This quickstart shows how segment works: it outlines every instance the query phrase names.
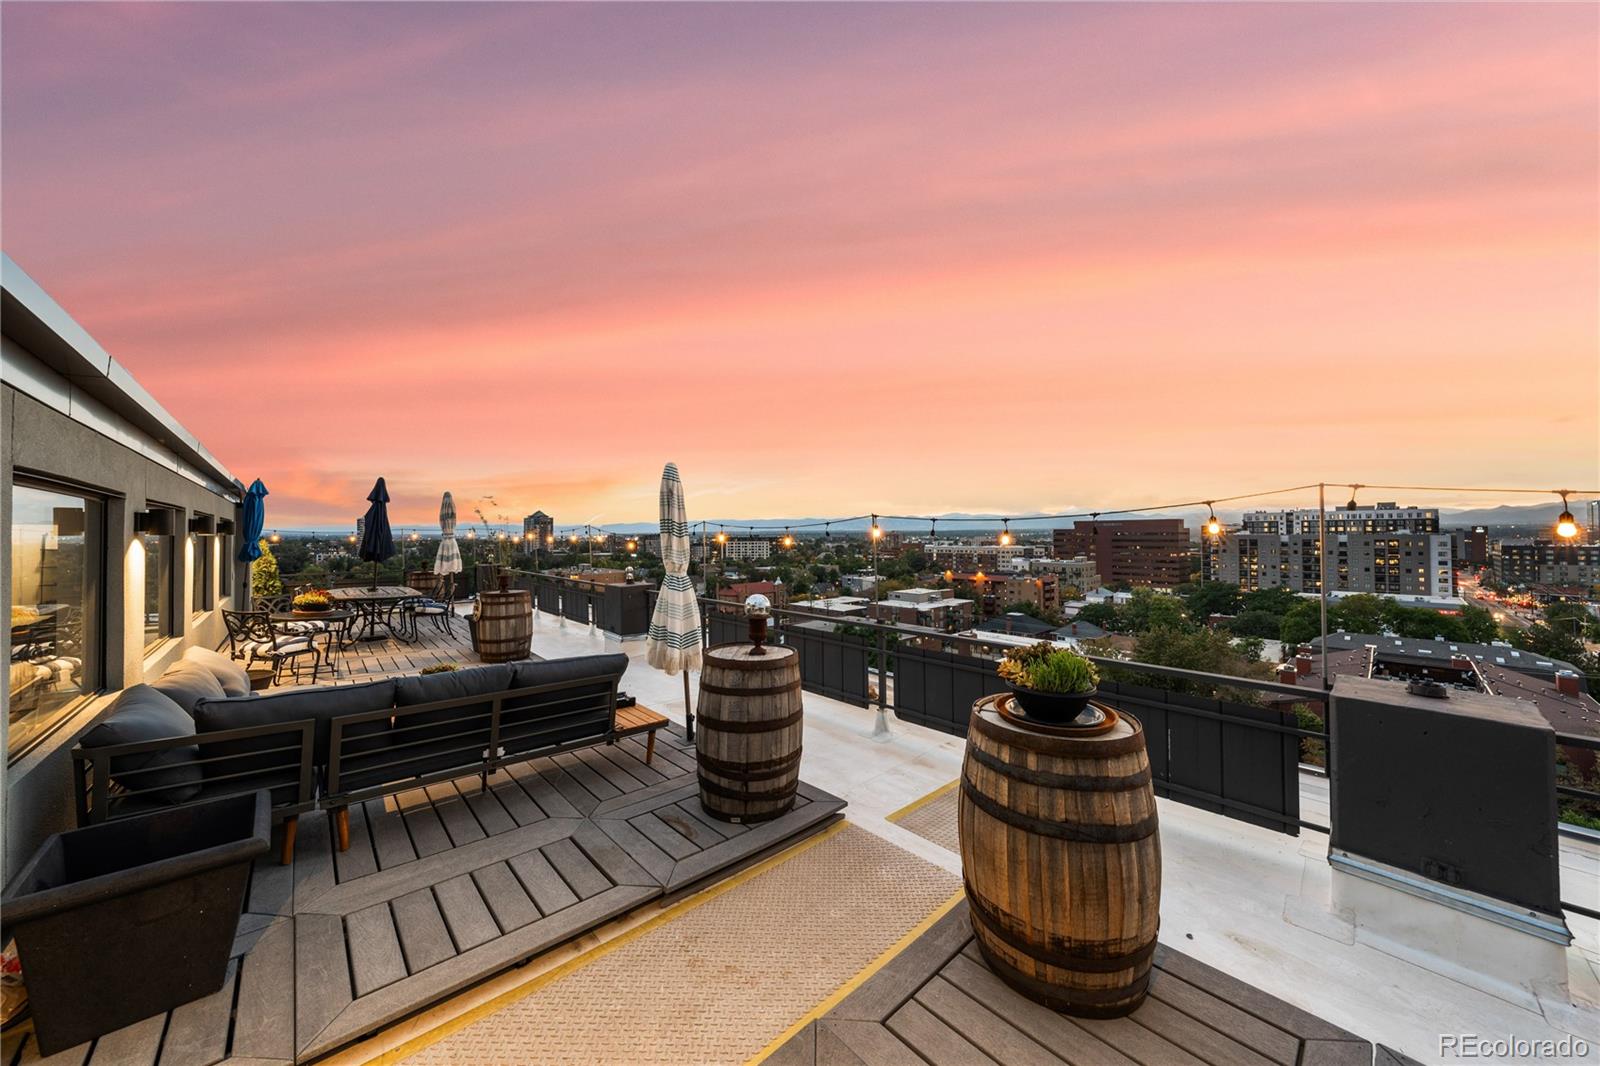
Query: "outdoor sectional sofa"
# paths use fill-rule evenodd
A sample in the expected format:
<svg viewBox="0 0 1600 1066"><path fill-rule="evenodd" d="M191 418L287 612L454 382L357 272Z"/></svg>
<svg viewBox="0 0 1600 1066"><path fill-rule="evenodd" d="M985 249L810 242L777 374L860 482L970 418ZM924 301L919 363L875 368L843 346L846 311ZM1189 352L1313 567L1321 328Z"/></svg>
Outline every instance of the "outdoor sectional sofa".
<svg viewBox="0 0 1600 1066"><path fill-rule="evenodd" d="M435 782L475 774L484 779L501 766L615 739L617 687L629 660L619 653L478 667L348 685L323 685L252 696L239 665L216 653L195 649L153 684L132 686L119 696L111 715L87 732L72 752L79 826L259 789L269 790L274 820L286 822L281 860L292 858L298 814L320 807L334 813L341 848L348 846L347 805Z"/></svg>

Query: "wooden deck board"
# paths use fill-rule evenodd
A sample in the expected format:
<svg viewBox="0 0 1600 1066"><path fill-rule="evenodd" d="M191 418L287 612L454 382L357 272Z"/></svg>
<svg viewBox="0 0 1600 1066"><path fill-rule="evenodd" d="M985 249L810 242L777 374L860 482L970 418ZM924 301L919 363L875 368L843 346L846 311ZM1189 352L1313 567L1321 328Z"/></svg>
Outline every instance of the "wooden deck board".
<svg viewBox="0 0 1600 1066"><path fill-rule="evenodd" d="M771 1060L780 1064L926 1063L932 1066L996 1063L1021 1066L1151 1066L1352 1066L1373 1061L1373 1044L1165 947L1157 954L1158 968L1152 977L1153 994L1132 1015L1108 1020L1071 1017L1028 1000L1004 984L985 964L973 941L968 908L963 901L930 927L855 991L777 1050Z"/></svg>
<svg viewBox="0 0 1600 1066"><path fill-rule="evenodd" d="M414 974L454 956L456 950L433 892L430 888L421 888L397 897L392 904L392 910L403 956L410 974Z"/></svg>
<svg viewBox="0 0 1600 1066"><path fill-rule="evenodd" d="M676 749L662 733L656 758L667 772L646 771L636 753L624 750L534 760L493 774L485 793L476 778L411 790L401 796L359 803L350 809L350 850L337 851L333 819L326 811L303 815L295 860L281 867L274 856L256 866L235 941L228 983L220 992L50 1060L95 1066L147 1061L153 1066L283 1066L326 1054L471 984L668 894L673 884L752 860L772 846L823 827L842 803L812 804L762 828L723 826L700 813L692 776L661 752ZM616 792L606 802L623 804L678 840L676 859L621 820L583 817L577 799L592 813L606 784ZM39 1060L29 1034L9 1034L2 1066Z"/></svg>

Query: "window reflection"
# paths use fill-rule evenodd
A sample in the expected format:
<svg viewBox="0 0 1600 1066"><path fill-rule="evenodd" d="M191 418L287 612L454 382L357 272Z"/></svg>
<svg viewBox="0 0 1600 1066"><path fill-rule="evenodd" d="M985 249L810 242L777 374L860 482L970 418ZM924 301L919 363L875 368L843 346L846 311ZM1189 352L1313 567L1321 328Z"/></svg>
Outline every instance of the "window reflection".
<svg viewBox="0 0 1600 1066"><path fill-rule="evenodd" d="M64 718L77 702L100 687L100 616L98 601L104 566L104 512L101 500L19 483L14 486L10 531L11 557L11 663L9 672L8 749L13 758Z"/></svg>

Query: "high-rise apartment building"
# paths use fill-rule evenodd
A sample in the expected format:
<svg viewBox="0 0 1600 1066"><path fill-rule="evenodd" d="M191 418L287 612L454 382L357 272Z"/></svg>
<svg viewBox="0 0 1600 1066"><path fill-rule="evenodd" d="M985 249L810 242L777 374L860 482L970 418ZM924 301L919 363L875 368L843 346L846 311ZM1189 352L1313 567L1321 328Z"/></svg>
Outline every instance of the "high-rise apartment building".
<svg viewBox="0 0 1600 1066"><path fill-rule="evenodd" d="M1330 534L1326 565L1329 591L1336 591L1447 598L1455 595L1451 537L1445 534L1398 532ZM1244 591L1280 587L1299 593L1315 593L1321 589L1321 569L1315 533L1286 534L1242 531L1226 533L1204 549L1204 579L1238 584Z"/></svg>
<svg viewBox="0 0 1600 1066"><path fill-rule="evenodd" d="M553 517L540 510L525 517L523 523L523 533L525 538L531 538L538 544L545 544L553 534L554 526Z"/></svg>
<svg viewBox="0 0 1600 1066"><path fill-rule="evenodd" d="M1071 558L1081 555L1095 562L1101 581L1110 584L1171 588L1188 580L1195 563L1190 544L1188 529L1182 519L1122 519L1075 523L1071 528L1053 530L1052 539L1053 553L1058 558Z"/></svg>
<svg viewBox="0 0 1600 1066"><path fill-rule="evenodd" d="M1542 539L1502 542L1495 560L1494 570L1496 579L1504 584L1521 586L1540 585L1589 587L1600 584L1600 545L1558 543Z"/></svg>

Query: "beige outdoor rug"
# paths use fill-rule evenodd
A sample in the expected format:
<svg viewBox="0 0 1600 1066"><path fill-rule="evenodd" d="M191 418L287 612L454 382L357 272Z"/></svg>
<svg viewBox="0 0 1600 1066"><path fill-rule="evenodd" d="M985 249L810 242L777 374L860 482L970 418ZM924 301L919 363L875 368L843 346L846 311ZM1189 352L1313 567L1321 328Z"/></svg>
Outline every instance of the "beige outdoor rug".
<svg viewBox="0 0 1600 1066"><path fill-rule="evenodd" d="M417 1066L518 1066L525 1064L740 1064L757 1055L907 936L959 892L960 878L846 822L821 841L682 912L547 983L532 983L527 993L503 996L465 1025L450 1026L410 1041L405 1062Z"/></svg>
<svg viewBox="0 0 1600 1066"><path fill-rule="evenodd" d="M952 782L887 817L887 820L914 834L930 841L953 852L959 852L959 837L957 803L957 782Z"/></svg>

